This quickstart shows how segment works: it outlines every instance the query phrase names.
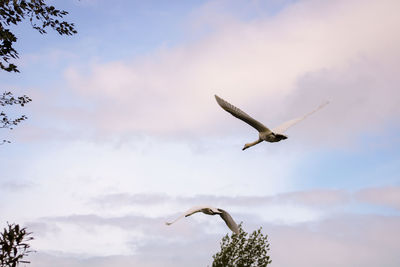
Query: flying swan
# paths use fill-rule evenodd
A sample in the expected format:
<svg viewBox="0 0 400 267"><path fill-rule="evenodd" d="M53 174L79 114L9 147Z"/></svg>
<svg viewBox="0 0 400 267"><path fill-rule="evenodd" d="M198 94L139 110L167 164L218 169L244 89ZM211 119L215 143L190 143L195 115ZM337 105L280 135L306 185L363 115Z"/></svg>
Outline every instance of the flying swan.
<svg viewBox="0 0 400 267"><path fill-rule="evenodd" d="M226 224L234 233L239 234L239 229L237 225L229 213L224 210L217 208L216 208L209 206L197 206L190 209L173 221L171 222L166 222L166 225L170 225L174 223L180 219L184 217L187 217L195 213L200 212L201 212L208 215L214 215L218 214L224 220Z"/></svg>
<svg viewBox="0 0 400 267"><path fill-rule="evenodd" d="M278 142L289 138L283 134L287 129L308 117L310 115L316 112L325 106L330 102L326 102L318 107L314 110L308 113L301 117L293 119L282 124L275 128L271 130L258 121L253 118L238 108L229 103L216 95L215 94L216 101L223 109L231 114L235 117L245 122L259 131L259 139L253 142L245 144L242 150L244 150L259 143L263 141L272 142Z"/></svg>

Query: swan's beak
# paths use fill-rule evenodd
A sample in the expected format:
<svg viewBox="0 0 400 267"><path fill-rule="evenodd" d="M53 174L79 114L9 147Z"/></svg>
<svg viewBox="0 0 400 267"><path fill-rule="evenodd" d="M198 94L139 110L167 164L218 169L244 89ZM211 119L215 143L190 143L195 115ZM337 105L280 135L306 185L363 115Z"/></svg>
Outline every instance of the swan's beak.
<svg viewBox="0 0 400 267"><path fill-rule="evenodd" d="M249 147L245 145L242 149L242 151L243 151Z"/></svg>

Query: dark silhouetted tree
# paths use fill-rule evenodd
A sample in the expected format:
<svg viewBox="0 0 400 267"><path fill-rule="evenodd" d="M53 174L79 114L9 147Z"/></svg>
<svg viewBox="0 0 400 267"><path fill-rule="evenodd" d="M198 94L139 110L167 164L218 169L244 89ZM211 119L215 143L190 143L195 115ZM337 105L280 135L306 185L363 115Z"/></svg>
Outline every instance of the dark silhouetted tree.
<svg viewBox="0 0 400 267"><path fill-rule="evenodd" d="M7 226L0 235L0 267L15 267L22 263L31 263L28 261L24 260L24 257L28 255L31 252L29 243L33 238L30 233L26 231L26 228L22 228L17 224L8 224Z"/></svg>
<svg viewBox="0 0 400 267"><path fill-rule="evenodd" d="M269 244L267 239L267 235L263 235L261 231L261 227L250 235L243 231L241 223L239 226L239 234L232 233L231 236L227 235L222 238L221 245L221 252L216 253L213 257L212 267L264 267L271 263L270 257L267 254L269 250Z"/></svg>
<svg viewBox="0 0 400 267"><path fill-rule="evenodd" d="M0 69L9 72L19 72L17 66L9 61L19 58L18 52L13 46L17 40L17 38L10 29L11 26L16 25L25 20L28 20L33 28L41 34L45 34L47 29L50 28L56 31L61 35L72 35L77 33L73 24L62 20L62 18L69 13L64 10L57 10L54 6L46 4L44 0L0 0ZM14 97L11 92L5 91L0 98L0 105L4 107L8 105L18 105L23 106L32 100L27 96ZM4 111L0 111L0 128L11 128L27 118L25 114L15 119L9 119L7 115ZM1 144L8 141L4 140Z"/></svg>

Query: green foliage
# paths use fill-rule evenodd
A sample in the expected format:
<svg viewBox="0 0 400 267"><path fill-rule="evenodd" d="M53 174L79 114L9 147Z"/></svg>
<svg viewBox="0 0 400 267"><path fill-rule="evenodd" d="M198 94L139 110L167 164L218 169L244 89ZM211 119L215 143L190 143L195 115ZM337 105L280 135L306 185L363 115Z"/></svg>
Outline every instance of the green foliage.
<svg viewBox="0 0 400 267"><path fill-rule="evenodd" d="M239 226L239 234L232 233L231 236L227 235L222 238L221 245L221 252L216 253L213 257L212 267L264 267L271 263L270 257L266 254L269 250L269 244L267 239L267 235L263 235L261 231L261 227L250 235L243 231L241 223Z"/></svg>
<svg viewBox="0 0 400 267"><path fill-rule="evenodd" d="M19 57L18 51L13 46L17 38L10 29L10 26L17 25L24 20L29 20L31 26L41 34L45 34L48 27L56 31L61 35L72 35L77 33L74 27L74 24L61 20L68 12L64 10L57 10L54 6L46 4L44 0L0 0L0 69L9 72L19 72L17 66L9 61ZM0 106L13 105L18 105L23 106L32 100L28 96L14 97L11 92L5 92L0 98ZM11 128L27 118L24 114L16 119L9 119L7 115L4 111L0 111L0 128ZM7 140L3 140L0 144L9 143Z"/></svg>
<svg viewBox="0 0 400 267"><path fill-rule="evenodd" d="M3 95L0 95L0 106L15 105L19 105L23 107L23 106L31 101L32 101L29 97L25 95L20 97L14 97L12 93L10 92L4 92ZM0 113L0 128L8 128L12 129L13 128L11 127L16 125L20 122L28 118L24 115L16 119L10 120L7 116L2 110Z"/></svg>
<svg viewBox="0 0 400 267"><path fill-rule="evenodd" d="M28 232L27 233L26 228L22 228L17 224L8 224L8 227L4 229L2 233L0 233L0 267L14 267L21 263L31 263L28 261L22 259L27 255L31 252L28 242L34 238L29 236L32 234Z"/></svg>
<svg viewBox="0 0 400 267"><path fill-rule="evenodd" d="M4 92L3 95L0 95L0 106L15 105L19 105L23 107L23 106L31 101L32 101L29 97L25 95L20 97L14 97L12 93L10 92ZM27 119L27 116L23 115L19 117L14 119L10 119L4 111L0 111L0 128L6 128L13 129L14 126ZM0 145L7 143L10 143L10 141L4 140L0 142Z"/></svg>
<svg viewBox="0 0 400 267"><path fill-rule="evenodd" d="M2 61L0 61L0 69L10 72L19 72L16 65L9 63L10 59L18 58L18 53L12 45L17 41L17 37L7 28L12 25L16 25L25 19L29 19L30 22L33 28L37 30L42 34L47 33L45 28L49 27L56 31L61 35L71 35L78 32L74 29L74 24L59 20L64 16L68 14L68 12L63 10L57 10L54 6L48 5L42 0L32 0L28 1L24 0L0 0L0 56Z"/></svg>

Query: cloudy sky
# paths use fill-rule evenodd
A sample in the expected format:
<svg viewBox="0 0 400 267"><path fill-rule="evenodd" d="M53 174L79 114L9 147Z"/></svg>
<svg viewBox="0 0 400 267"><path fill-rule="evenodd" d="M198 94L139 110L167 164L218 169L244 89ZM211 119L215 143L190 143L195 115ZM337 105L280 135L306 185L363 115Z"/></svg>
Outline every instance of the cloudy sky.
<svg viewBox="0 0 400 267"><path fill-rule="evenodd" d="M30 118L13 130L0 130L0 139L9 139L13 143L0 146L0 223L17 222L29 228L35 238L31 245L38 252L30 257L32 267L207 266L219 248L220 239L230 231L218 216L194 215L168 227L163 224L193 206L206 204L225 209L250 233L262 226L270 241L272 266L288 267L379 266L400 267L399 249L400 201L400 89L400 21L398 0L294 0L146 1L65 0L49 2L70 12L66 20L74 22L79 33L71 38L54 34L40 35L26 23L16 27L19 74L0 72L0 87L18 95L27 94L34 100L27 107L10 110L11 114L25 114ZM272 128L282 122L304 114L329 99L330 105L287 131L288 139L278 143L262 143L245 151L240 150L244 144L257 139L257 132L221 109L214 100L216 93Z"/></svg>

